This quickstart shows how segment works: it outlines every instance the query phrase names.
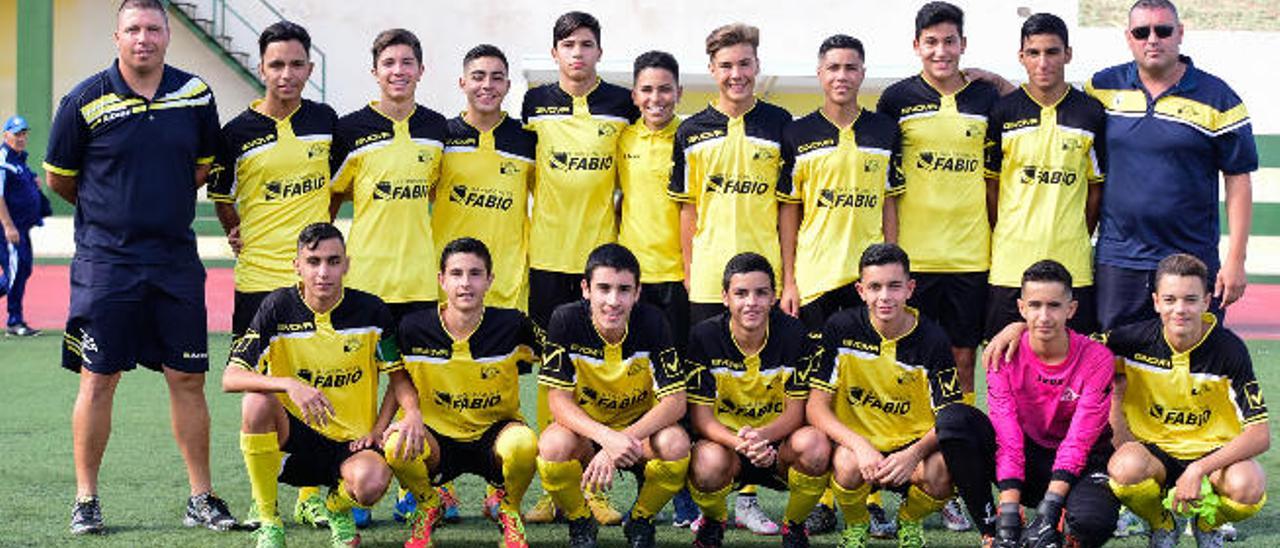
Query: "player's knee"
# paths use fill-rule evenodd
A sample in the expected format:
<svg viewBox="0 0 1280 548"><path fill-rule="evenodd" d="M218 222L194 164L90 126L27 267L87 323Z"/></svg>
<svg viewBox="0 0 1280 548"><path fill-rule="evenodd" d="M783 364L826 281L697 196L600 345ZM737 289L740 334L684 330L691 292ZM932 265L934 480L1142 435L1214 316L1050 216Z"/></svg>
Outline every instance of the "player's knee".
<svg viewBox="0 0 1280 548"><path fill-rule="evenodd" d="M554 423L546 428L537 442L538 456L544 460L552 462L560 462L567 461L573 458L575 449L578 441L576 434Z"/></svg>
<svg viewBox="0 0 1280 548"><path fill-rule="evenodd" d="M1114 531L1119 512L1119 503L1113 500L1094 499L1074 504L1069 504L1066 515L1067 530L1081 545L1086 547L1101 546L1111 537ZM1079 497L1080 493L1071 493Z"/></svg>
<svg viewBox="0 0 1280 548"><path fill-rule="evenodd" d="M651 444L657 459L668 461L680 460L690 456L691 446L688 434L678 426L673 425L665 428L653 435Z"/></svg>
<svg viewBox="0 0 1280 548"><path fill-rule="evenodd" d="M972 438L979 425L979 420L986 420L981 411L971 406L961 403L955 403L944 407L938 413L935 419L935 428L939 441L966 440Z"/></svg>
<svg viewBox="0 0 1280 548"><path fill-rule="evenodd" d="M920 486L926 493L935 498L942 498L949 497L952 493L952 480L941 452L934 452L922 461L923 480Z"/></svg>
<svg viewBox="0 0 1280 548"><path fill-rule="evenodd" d="M1123 445L1113 454L1108 463L1107 469L1108 475L1113 481L1123 485L1131 485L1139 483L1150 477L1148 461L1151 457L1141 445L1135 442L1130 442Z"/></svg>
<svg viewBox="0 0 1280 548"><path fill-rule="evenodd" d="M830 457L830 442L822 432L811 426L806 426L798 430L790 436L788 442L796 453L797 458L794 464L801 472L810 475L819 475L825 473L829 467Z"/></svg>
<svg viewBox="0 0 1280 548"><path fill-rule="evenodd" d="M261 393L248 392L243 394L242 401L242 431L249 433L264 433L276 430L277 413L280 405L277 399L273 395Z"/></svg>
<svg viewBox="0 0 1280 548"><path fill-rule="evenodd" d="M696 444L691 453L689 472L689 480L695 489L704 492L713 492L724 488L731 480L730 469L732 465L731 460L734 456L728 449L714 442L704 439Z"/></svg>
<svg viewBox="0 0 1280 548"><path fill-rule="evenodd" d="M171 392L187 393L198 393L203 397L203 390L205 383L205 373L188 373L175 370L168 368L164 368L164 375L167 384Z"/></svg>
<svg viewBox="0 0 1280 548"><path fill-rule="evenodd" d="M121 376L119 372L111 374L101 374L89 372L87 369L82 372L79 387L79 398L87 398L90 402L109 401L113 398L115 390Z"/></svg>
<svg viewBox="0 0 1280 548"><path fill-rule="evenodd" d="M846 489L854 489L862 485L864 481L859 470L856 456L852 451L842 446L835 448L832 459L832 465L833 479L842 487Z"/></svg>
<svg viewBox="0 0 1280 548"><path fill-rule="evenodd" d="M1260 465L1255 460L1247 460L1232 464L1223 471L1217 487L1218 493L1242 505L1251 505L1260 502L1266 491L1266 477Z"/></svg>
<svg viewBox="0 0 1280 548"><path fill-rule="evenodd" d="M358 454L355 458L361 459L344 476L345 483L352 498L359 504L363 506L370 506L377 503L385 493L390 483L392 475L391 469L378 458L365 458Z"/></svg>

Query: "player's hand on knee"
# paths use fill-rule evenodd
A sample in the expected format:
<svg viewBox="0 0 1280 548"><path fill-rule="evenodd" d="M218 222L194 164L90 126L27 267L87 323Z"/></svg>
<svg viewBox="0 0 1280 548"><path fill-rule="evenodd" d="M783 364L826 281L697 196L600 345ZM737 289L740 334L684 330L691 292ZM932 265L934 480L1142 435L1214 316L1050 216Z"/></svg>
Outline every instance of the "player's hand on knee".
<svg viewBox="0 0 1280 548"><path fill-rule="evenodd" d="M368 434L349 442L349 450L354 453L373 447L377 445L375 436L372 434Z"/></svg>
<svg viewBox="0 0 1280 548"><path fill-rule="evenodd" d="M581 484L582 490L589 492L607 491L611 489L616 469L613 463L607 454L602 451L596 454L589 463L583 473Z"/></svg>
<svg viewBox="0 0 1280 548"><path fill-rule="evenodd" d="M622 468L626 468L635 465L643 456L643 445L640 440L623 432L611 431L600 442L601 447L614 466Z"/></svg>
<svg viewBox="0 0 1280 548"><path fill-rule="evenodd" d="M914 450L908 449L889 455L881 460L877 468L877 474L874 478L874 482L882 485L895 486L902 485L908 482L919 463L920 459L916 458Z"/></svg>
<svg viewBox="0 0 1280 548"><path fill-rule="evenodd" d="M385 447L388 439L394 433L398 433L399 441L393 448L394 457L403 460L412 460L422 454L425 443L425 430L421 420L405 418L389 425L382 436L381 444Z"/></svg>
<svg viewBox="0 0 1280 548"><path fill-rule="evenodd" d="M861 441L850 448L854 453L859 471L864 481L871 483L877 483L879 464L884 460L884 456L872 446L864 440L859 440Z"/></svg>
<svg viewBox="0 0 1280 548"><path fill-rule="evenodd" d="M329 420L335 413L334 408L325 395L320 390L295 380L285 392L302 414L305 423L322 427L326 426Z"/></svg>

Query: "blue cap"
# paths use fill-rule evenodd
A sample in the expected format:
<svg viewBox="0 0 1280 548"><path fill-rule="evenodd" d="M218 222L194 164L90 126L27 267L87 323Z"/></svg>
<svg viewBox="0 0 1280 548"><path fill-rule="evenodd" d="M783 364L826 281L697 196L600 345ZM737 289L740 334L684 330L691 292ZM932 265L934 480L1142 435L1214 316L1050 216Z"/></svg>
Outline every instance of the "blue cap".
<svg viewBox="0 0 1280 548"><path fill-rule="evenodd" d="M4 126L4 132L17 133L28 130L29 126L25 118L19 115L14 115L7 120Z"/></svg>

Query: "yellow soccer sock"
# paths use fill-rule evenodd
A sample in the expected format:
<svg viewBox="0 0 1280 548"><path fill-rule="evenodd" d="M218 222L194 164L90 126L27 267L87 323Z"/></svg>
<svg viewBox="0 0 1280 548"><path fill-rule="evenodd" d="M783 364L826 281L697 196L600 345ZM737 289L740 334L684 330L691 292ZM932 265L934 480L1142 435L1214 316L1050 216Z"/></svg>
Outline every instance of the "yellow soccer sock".
<svg viewBox="0 0 1280 548"><path fill-rule="evenodd" d="M503 485L505 496L502 502L504 509L518 513L524 496L531 482L537 467L536 463L537 451L537 437L531 429L522 424L506 428L500 433L494 444L494 450L502 462Z"/></svg>
<svg viewBox="0 0 1280 548"><path fill-rule="evenodd" d="M384 454L388 464L401 486L413 494L416 500L424 509L439 505L439 496L431 481L426 462L431 454L430 445L424 443L423 452L414 459L404 459L396 456L401 440L399 432L392 432L388 437L384 446Z"/></svg>
<svg viewBox="0 0 1280 548"><path fill-rule="evenodd" d="M667 461L656 459L651 459L646 462L643 473L644 481L638 493L631 515L636 518L650 518L665 506L685 484L689 463L689 456L678 460Z"/></svg>
<svg viewBox="0 0 1280 548"><path fill-rule="evenodd" d="M549 388L539 383L536 388L537 392L536 401L536 419L539 432L545 432L546 428L554 421L549 408Z"/></svg>
<svg viewBox="0 0 1280 548"><path fill-rule="evenodd" d="M871 505L873 504L884 508L883 495L883 491L878 489L870 492L867 497L866 500L867 505Z"/></svg>
<svg viewBox="0 0 1280 548"><path fill-rule="evenodd" d="M319 486L308 486L306 487L300 487L297 496L298 500L307 500L314 496L321 496L321 491Z"/></svg>
<svg viewBox="0 0 1280 548"><path fill-rule="evenodd" d="M793 467L789 469L787 481L789 496L784 512L784 521L791 524L802 524L818 501L829 483L830 475L811 476L803 473Z"/></svg>
<svg viewBox="0 0 1280 548"><path fill-rule="evenodd" d="M544 489L563 512L566 518L571 520L591 516L580 486L582 479L583 469L581 463L576 460L560 462L547 461L539 457L537 461L538 472L541 477Z"/></svg>
<svg viewBox="0 0 1280 548"><path fill-rule="evenodd" d="M946 503L948 497L941 499L936 499L926 493L915 485L910 485L906 496L898 509L899 520L916 522L941 509Z"/></svg>
<svg viewBox="0 0 1280 548"><path fill-rule="evenodd" d="M739 495L754 496L758 495L758 486L753 484L749 484L741 487L738 491Z"/></svg>
<svg viewBox="0 0 1280 548"><path fill-rule="evenodd" d="M720 522L726 521L729 513L726 501L726 498L733 489L732 483L714 492L704 492L699 490L690 482L688 486L691 497L701 510L707 519Z"/></svg>
<svg viewBox="0 0 1280 548"><path fill-rule="evenodd" d="M1224 496L1219 495L1219 505L1217 509L1217 518L1215 526L1220 526L1224 523L1232 523L1242 521L1258 513L1264 505L1267 499L1265 492L1262 497L1257 503L1248 505L1237 502Z"/></svg>
<svg viewBox="0 0 1280 548"><path fill-rule="evenodd" d="M1148 478L1138 483L1129 485L1120 484L1114 480L1108 481L1111 489L1119 501L1131 509L1136 515L1143 519L1154 529L1171 530L1174 526L1172 515L1163 506L1162 487L1152 478Z"/></svg>
<svg viewBox="0 0 1280 548"><path fill-rule="evenodd" d="M845 525L861 525L870 523L870 516L867 508L868 494L872 487L865 483L853 489L847 489L832 480L830 485L834 495L834 499L844 517Z"/></svg>
<svg viewBox="0 0 1280 548"><path fill-rule="evenodd" d="M257 514L263 523L281 524L277 508L278 486L278 478L284 453L280 450L277 433L271 432L258 434L240 433L240 445L251 487L251 494L257 508Z"/></svg>
<svg viewBox="0 0 1280 548"><path fill-rule="evenodd" d="M829 487L824 490L824 492L819 500L819 504L823 505L829 508L833 508L835 507L833 490Z"/></svg>
<svg viewBox="0 0 1280 548"><path fill-rule="evenodd" d="M336 513L348 512L352 507L368 508L358 503L351 494L347 487L345 479L339 481L338 485L330 491L325 501L326 508L329 512Z"/></svg>

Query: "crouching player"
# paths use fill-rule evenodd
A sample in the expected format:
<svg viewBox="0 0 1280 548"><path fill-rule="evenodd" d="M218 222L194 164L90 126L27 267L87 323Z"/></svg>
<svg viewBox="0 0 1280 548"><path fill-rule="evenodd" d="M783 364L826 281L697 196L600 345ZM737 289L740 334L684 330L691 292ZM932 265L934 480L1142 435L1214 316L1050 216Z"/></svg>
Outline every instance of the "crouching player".
<svg viewBox="0 0 1280 548"><path fill-rule="evenodd" d="M939 450L934 412L963 400L948 337L941 327L905 305L915 287L906 253L895 244L882 243L869 246L859 260L860 277L855 287L866 306L842 310L829 318L823 332L821 359L810 376L811 389L807 409L807 420L830 438L834 447L831 484L846 524L839 546L845 548L864 547L868 541L870 516L867 509L867 495L873 487L895 491L905 496L898 509L898 546L924 546L922 519L942 508L952 494L951 476Z"/></svg>
<svg viewBox="0 0 1280 548"><path fill-rule="evenodd" d="M1107 486L1106 464L1113 451L1108 416L1112 398L1113 355L1102 345L1066 327L1077 308L1069 271L1055 260L1041 260L1023 271L1018 308L1029 330L1023 335L1016 351L989 367L987 376L989 418L973 407L957 405L943 410L938 416L938 432L942 450L962 498L977 521L985 542L997 547L1101 546L1112 536L1120 505ZM1023 529L1021 506L1037 506L1036 518ZM991 483L999 488L998 514L992 515Z"/></svg>
<svg viewBox="0 0 1280 548"><path fill-rule="evenodd" d="M1245 345L1238 336L1218 324L1216 317L1208 312L1210 302L1208 270L1199 259L1180 253L1163 260L1157 265L1154 304L1160 318L1114 329L1107 338L1108 345L1124 365L1117 373L1115 399L1120 400L1111 413L1119 435L1130 441L1121 445L1108 464L1112 490L1121 501L1151 525L1153 547L1175 547L1183 527L1163 503L1171 490L1173 510L1182 515L1196 515L1194 534L1199 547L1223 545L1219 526L1248 518L1260 510L1266 499L1266 477L1256 457L1269 449L1268 413ZM1201 490L1206 477L1212 492Z"/></svg>
<svg viewBox="0 0 1280 548"><path fill-rule="evenodd" d="M587 508L584 493L610 489L618 470L630 470L643 482L625 529L629 547L652 547L655 543L653 517L685 484L689 460L689 436L676 423L685 414L685 372L679 360L662 310L639 301L640 268L636 256L619 244L605 244L594 249L588 257L581 288L584 300L559 306L551 315L539 382L549 388L549 407L554 420L542 433L538 446L537 467L544 487L569 519L569 547L595 548L598 525Z"/></svg>
<svg viewBox="0 0 1280 548"><path fill-rule="evenodd" d="M432 484L441 485L466 472L480 476L495 488L485 500L485 511L502 525L504 548L528 548L518 508L535 472L537 437L520 416L519 365L532 362L540 346L534 324L517 310L484 306L485 295L494 280L491 255L483 242L472 238L458 238L446 244L441 255L438 278L447 300L439 307L414 311L404 317L399 325L398 340L404 356L405 369L418 389L418 401L427 430L422 453L415 458L400 458L401 435L389 432L385 448L389 462L399 481L409 489L419 504L410 516L411 536L406 548L431 546L432 527L443 513L438 492ZM390 423L398 402L386 398L377 425Z"/></svg>
<svg viewBox="0 0 1280 548"><path fill-rule="evenodd" d="M276 508L278 480L296 486L328 485L331 489L325 502L333 546L354 546L360 543L350 509L374 505L383 495L393 475L371 434L377 417L378 372L388 372L391 392L405 411L403 421L389 427L403 435L407 453L420 451L423 432L417 397L409 376L402 370L391 315L386 305L376 296L342 287L348 264L343 236L331 223L316 223L304 228L299 237L294 267L301 279L300 286L277 289L267 296L244 335L235 342L223 380L224 392L243 392L241 447L261 525L256 532L258 547L284 547L284 530Z"/></svg>
<svg viewBox="0 0 1280 548"><path fill-rule="evenodd" d="M782 546L806 548L809 544L804 521L827 487L830 446L821 432L804 424L804 409L808 391L807 375L818 348L810 339L803 323L778 309L774 270L765 256L748 252L733 257L725 266L722 282L723 301L728 311L699 323L691 332L686 364L690 372L687 390L692 424L699 439L693 449L689 474L690 493L704 513L694 545L701 547L721 547L728 510L724 499L733 488L749 484L790 490L783 527Z"/></svg>

